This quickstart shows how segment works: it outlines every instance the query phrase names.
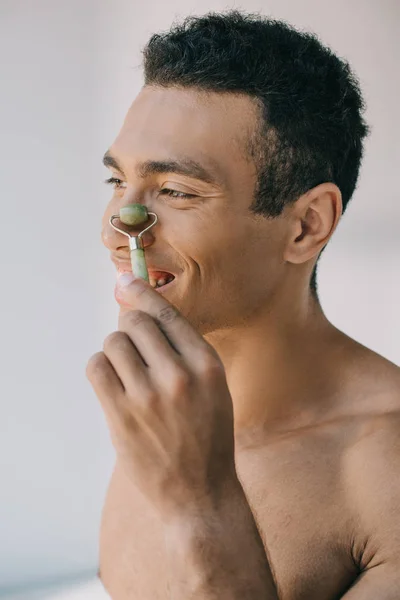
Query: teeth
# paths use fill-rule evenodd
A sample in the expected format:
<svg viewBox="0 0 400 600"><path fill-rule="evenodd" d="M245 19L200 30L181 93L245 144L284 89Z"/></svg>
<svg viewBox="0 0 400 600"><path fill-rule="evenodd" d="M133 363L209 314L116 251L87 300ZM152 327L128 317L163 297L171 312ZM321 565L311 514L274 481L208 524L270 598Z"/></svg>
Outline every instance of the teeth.
<svg viewBox="0 0 400 600"><path fill-rule="evenodd" d="M163 277L157 280L155 278L151 277L150 278L150 285L154 288L161 287L171 282L174 278L173 276L169 276L167 277Z"/></svg>

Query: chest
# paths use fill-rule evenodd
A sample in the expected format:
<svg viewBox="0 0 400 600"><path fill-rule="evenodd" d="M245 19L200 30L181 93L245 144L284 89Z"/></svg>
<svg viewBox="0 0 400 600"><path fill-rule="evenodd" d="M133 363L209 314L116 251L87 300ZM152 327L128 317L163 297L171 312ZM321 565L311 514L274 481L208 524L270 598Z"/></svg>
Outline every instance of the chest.
<svg viewBox="0 0 400 600"><path fill-rule="evenodd" d="M253 513L256 519L280 593L282 600L331 600L341 596L356 576L348 551L350 544L348 538L351 527L340 485L340 469L331 461L312 458L303 453L300 464L296 458L284 453L277 457L267 452L245 453L237 457L237 471ZM117 466L111 481L103 513L100 546L101 550L100 563L102 580L115 600L165 600L168 583L162 526L156 515L140 492L129 483L124 474Z"/></svg>

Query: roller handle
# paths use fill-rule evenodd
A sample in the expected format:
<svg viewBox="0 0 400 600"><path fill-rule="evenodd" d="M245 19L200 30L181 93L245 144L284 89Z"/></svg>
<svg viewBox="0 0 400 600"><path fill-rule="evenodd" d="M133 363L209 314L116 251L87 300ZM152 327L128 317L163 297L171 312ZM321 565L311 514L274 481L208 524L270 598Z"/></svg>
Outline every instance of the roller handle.
<svg viewBox="0 0 400 600"><path fill-rule="evenodd" d="M149 277L147 268L145 258L144 250L139 248L130 250L130 257L133 275L141 278L148 282L149 282Z"/></svg>

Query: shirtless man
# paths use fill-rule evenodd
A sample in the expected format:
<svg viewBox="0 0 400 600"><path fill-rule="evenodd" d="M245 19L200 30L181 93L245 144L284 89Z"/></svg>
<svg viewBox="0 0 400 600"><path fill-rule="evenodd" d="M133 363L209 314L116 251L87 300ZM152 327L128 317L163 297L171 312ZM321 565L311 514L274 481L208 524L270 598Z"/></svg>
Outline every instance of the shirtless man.
<svg viewBox="0 0 400 600"><path fill-rule="evenodd" d="M398 600L400 596L400 376L398 367L340 332L325 316L318 299L315 277L316 260L330 239L355 188L367 129L362 117L363 103L358 85L346 66L315 39L276 22L233 12L190 20L166 34L152 38L145 51L145 84L128 113L120 133L105 156L115 190L104 218L103 239L121 276L115 290L120 309L118 330L106 338L103 350L90 359L86 371L104 410L118 457L104 508L100 547L100 577L113 600L335 600ZM172 273L174 281L156 290L140 280L131 281L127 240L110 227L107 220L123 205L142 202L160 218L145 240L147 262L152 278L159 281Z"/></svg>

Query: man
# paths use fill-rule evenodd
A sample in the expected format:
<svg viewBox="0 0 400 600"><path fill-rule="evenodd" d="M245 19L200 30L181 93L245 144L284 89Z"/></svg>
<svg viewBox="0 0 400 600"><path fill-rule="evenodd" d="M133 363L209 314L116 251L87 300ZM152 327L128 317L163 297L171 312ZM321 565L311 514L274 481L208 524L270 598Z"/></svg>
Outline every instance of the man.
<svg viewBox="0 0 400 600"><path fill-rule="evenodd" d="M153 36L144 52L145 85L131 107L119 135L105 156L115 191L104 218L103 239L120 274L115 296L120 305L119 329L104 340L104 350L91 358L86 371L105 411L117 459L104 510L101 534L100 569L103 583L114 600L196 599L240 600L394 600L400 598L400 439L400 376L398 367L349 338L326 319L318 299L315 267L355 189L368 128L361 115L364 107L358 84L350 69L313 36L298 32L286 24L236 12L188 19L165 34ZM145 236L145 251L153 287L139 280L131 281L127 239L110 228L107 220L125 204L139 202L158 215L159 223Z"/></svg>

